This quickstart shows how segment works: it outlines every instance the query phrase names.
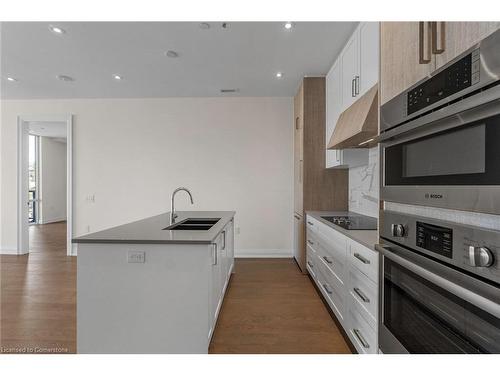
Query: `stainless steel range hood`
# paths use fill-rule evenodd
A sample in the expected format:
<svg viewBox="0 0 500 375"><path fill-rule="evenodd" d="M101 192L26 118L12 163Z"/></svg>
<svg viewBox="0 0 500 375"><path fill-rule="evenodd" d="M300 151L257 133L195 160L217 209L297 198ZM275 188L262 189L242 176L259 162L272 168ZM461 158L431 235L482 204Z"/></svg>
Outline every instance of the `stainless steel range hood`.
<svg viewBox="0 0 500 375"><path fill-rule="evenodd" d="M371 147L377 143L374 139L378 133L378 84L376 84L360 98L340 115L334 131L327 147L329 149L340 149L364 147Z"/></svg>

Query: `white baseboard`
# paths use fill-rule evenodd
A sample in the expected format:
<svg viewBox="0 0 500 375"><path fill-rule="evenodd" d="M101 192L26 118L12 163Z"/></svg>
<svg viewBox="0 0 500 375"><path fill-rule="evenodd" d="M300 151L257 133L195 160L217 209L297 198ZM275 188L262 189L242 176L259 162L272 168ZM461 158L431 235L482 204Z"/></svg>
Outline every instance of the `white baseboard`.
<svg viewBox="0 0 500 375"><path fill-rule="evenodd" d="M17 248L9 248L3 247L1 248L0 249L0 255L18 255L18 251Z"/></svg>
<svg viewBox="0 0 500 375"><path fill-rule="evenodd" d="M235 249L235 258L293 258L293 249Z"/></svg>

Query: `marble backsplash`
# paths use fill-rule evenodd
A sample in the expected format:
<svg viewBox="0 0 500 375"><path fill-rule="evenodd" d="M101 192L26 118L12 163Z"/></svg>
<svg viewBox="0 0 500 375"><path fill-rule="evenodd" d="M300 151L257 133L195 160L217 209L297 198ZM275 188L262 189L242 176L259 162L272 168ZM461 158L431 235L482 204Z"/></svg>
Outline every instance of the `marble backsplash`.
<svg viewBox="0 0 500 375"><path fill-rule="evenodd" d="M349 169L349 210L358 213L378 218L379 212L379 148L377 146L369 149L369 153L368 164L362 166Z"/></svg>

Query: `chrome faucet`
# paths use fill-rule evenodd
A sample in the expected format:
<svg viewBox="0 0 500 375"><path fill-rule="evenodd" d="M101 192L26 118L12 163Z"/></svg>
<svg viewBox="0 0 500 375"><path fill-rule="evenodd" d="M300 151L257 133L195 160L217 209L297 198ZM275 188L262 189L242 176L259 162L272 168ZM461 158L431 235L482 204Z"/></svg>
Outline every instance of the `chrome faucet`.
<svg viewBox="0 0 500 375"><path fill-rule="evenodd" d="M188 193L191 203L192 204L194 204L191 192L186 188L184 187L180 187L176 189L175 189L172 194L171 197L171 203L170 220L170 224L173 224L178 216L175 212L174 204L174 200L176 193L180 191L184 191Z"/></svg>

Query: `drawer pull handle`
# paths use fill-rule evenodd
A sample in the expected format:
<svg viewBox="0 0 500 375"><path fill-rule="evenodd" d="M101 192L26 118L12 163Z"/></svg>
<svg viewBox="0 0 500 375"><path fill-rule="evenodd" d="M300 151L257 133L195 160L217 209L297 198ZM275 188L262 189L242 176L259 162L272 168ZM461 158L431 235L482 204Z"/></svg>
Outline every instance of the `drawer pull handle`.
<svg viewBox="0 0 500 375"><path fill-rule="evenodd" d="M308 225L314 226L313 225L315 224L311 223L313 222L307 221Z"/></svg>
<svg viewBox="0 0 500 375"><path fill-rule="evenodd" d="M370 261L358 253L354 253L353 256L360 260L362 263L366 264L370 264Z"/></svg>
<svg viewBox="0 0 500 375"><path fill-rule="evenodd" d="M307 241L310 245L314 245L314 242L308 239Z"/></svg>
<svg viewBox="0 0 500 375"><path fill-rule="evenodd" d="M314 268L314 265L311 263L313 262L307 261L307 264L312 268Z"/></svg>
<svg viewBox="0 0 500 375"><path fill-rule="evenodd" d="M360 342L364 348L368 349L370 347L368 343L364 338L361 333L358 329L353 329L352 331L353 333L357 338Z"/></svg>
<svg viewBox="0 0 500 375"><path fill-rule="evenodd" d="M321 257L329 264L331 264L334 262L332 261L326 256Z"/></svg>
<svg viewBox="0 0 500 375"><path fill-rule="evenodd" d="M332 294L333 292L329 289L327 284L322 284L322 285L324 289L328 294Z"/></svg>
<svg viewBox="0 0 500 375"><path fill-rule="evenodd" d="M355 287L354 289L353 287L354 292L361 298L363 302L368 303L370 302L370 300L360 289Z"/></svg>

